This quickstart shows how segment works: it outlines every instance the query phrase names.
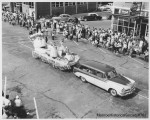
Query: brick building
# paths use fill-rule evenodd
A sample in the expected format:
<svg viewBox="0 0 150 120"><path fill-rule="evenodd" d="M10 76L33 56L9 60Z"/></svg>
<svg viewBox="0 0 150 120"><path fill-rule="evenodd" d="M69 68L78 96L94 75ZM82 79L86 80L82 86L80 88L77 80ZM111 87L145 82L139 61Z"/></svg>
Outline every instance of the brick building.
<svg viewBox="0 0 150 120"><path fill-rule="evenodd" d="M149 26L148 22L149 14L149 2L114 2L113 5L113 10L112 25L112 29L115 31L125 32L126 34L135 36L145 36L145 38L148 37L148 30Z"/></svg>
<svg viewBox="0 0 150 120"><path fill-rule="evenodd" d="M37 11L36 15L37 13L37 18L48 15L53 16L53 15L66 14L71 14L69 15L74 14L88 12L89 12L93 11L97 9L97 3L95 2L37 2L36 3L35 2Z"/></svg>
<svg viewBox="0 0 150 120"><path fill-rule="evenodd" d="M43 17L48 16L52 16L62 14L71 14L69 15L73 14L89 12L95 11L97 8L97 3L95 2L22 2L21 9L18 11L25 13L26 15L33 16L37 19L38 19L43 16ZM11 2L11 12L12 10L13 12L16 7L16 3L12 2L14 3Z"/></svg>

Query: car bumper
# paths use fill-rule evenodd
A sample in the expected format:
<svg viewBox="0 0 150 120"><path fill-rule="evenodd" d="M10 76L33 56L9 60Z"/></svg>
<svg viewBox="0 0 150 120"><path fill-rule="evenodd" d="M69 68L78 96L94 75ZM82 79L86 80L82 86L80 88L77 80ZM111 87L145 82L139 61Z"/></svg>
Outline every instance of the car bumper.
<svg viewBox="0 0 150 120"><path fill-rule="evenodd" d="M129 90L124 92L120 92L119 95L123 97L124 96L126 96L132 94L135 90L135 88L133 88Z"/></svg>

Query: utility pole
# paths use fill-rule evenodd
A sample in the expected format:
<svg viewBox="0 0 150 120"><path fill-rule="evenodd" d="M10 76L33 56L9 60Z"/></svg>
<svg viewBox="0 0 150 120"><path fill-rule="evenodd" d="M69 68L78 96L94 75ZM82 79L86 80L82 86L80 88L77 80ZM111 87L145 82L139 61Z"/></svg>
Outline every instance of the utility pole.
<svg viewBox="0 0 150 120"><path fill-rule="evenodd" d="M37 18L37 2L34 2L34 20L38 19Z"/></svg>
<svg viewBox="0 0 150 120"><path fill-rule="evenodd" d="M88 8L89 10L88 1L87 3L87 11L89 11Z"/></svg>
<svg viewBox="0 0 150 120"><path fill-rule="evenodd" d="M76 1L76 3L76 15L77 13L77 8L78 6Z"/></svg>
<svg viewBox="0 0 150 120"><path fill-rule="evenodd" d="M65 2L63 2L64 12L65 15Z"/></svg>
<svg viewBox="0 0 150 120"><path fill-rule="evenodd" d="M14 2L10 2L10 11L13 12L14 12Z"/></svg>
<svg viewBox="0 0 150 120"><path fill-rule="evenodd" d="M52 16L52 2L50 2L50 16Z"/></svg>

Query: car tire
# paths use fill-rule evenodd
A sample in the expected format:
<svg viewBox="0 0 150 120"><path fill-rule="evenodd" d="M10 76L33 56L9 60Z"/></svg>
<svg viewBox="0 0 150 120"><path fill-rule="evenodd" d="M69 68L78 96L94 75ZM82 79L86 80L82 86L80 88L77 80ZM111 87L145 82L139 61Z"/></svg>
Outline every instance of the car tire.
<svg viewBox="0 0 150 120"><path fill-rule="evenodd" d="M81 77L82 82L86 82L86 79L83 77Z"/></svg>
<svg viewBox="0 0 150 120"><path fill-rule="evenodd" d="M117 97L117 93L115 89L110 89L110 94L115 97L116 95Z"/></svg>

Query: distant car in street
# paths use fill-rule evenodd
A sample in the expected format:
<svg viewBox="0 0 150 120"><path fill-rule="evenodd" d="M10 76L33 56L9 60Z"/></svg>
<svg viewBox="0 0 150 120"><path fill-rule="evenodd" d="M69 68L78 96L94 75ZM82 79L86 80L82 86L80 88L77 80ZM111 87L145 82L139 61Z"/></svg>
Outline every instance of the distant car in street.
<svg viewBox="0 0 150 120"><path fill-rule="evenodd" d="M69 17L67 22L76 23L76 24L81 22L80 21L77 17L72 17L71 15L70 19Z"/></svg>
<svg viewBox="0 0 150 120"><path fill-rule="evenodd" d="M76 76L80 78L83 82L88 82L97 86L109 92L113 96L118 96L116 95L122 96L126 96L133 93L135 89L135 81L123 75L118 74L115 69L114 67L107 65L103 63L92 61L88 61L86 62L80 63L74 67L73 72Z"/></svg>
<svg viewBox="0 0 150 120"><path fill-rule="evenodd" d="M86 16L81 17L81 20L84 21L88 21L101 20L103 18L96 13L88 13L88 15Z"/></svg>
<svg viewBox="0 0 150 120"><path fill-rule="evenodd" d="M112 12L112 5L114 4L109 3L111 4L108 3L107 5L103 5L98 7L98 10L103 11Z"/></svg>
<svg viewBox="0 0 150 120"><path fill-rule="evenodd" d="M57 17L52 17L52 20L61 21L68 21L68 19L72 16L68 14L61 14Z"/></svg>

